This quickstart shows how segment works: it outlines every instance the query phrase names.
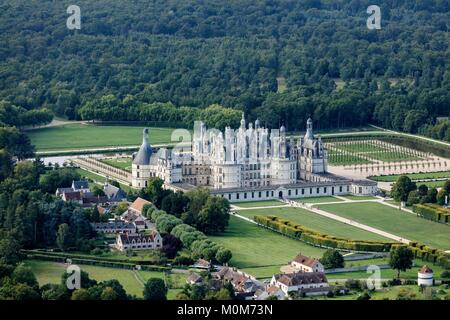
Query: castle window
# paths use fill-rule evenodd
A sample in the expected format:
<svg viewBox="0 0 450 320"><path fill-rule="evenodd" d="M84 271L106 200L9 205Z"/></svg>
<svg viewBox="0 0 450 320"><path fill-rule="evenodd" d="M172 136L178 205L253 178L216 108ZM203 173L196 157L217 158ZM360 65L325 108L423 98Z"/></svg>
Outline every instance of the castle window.
<svg viewBox="0 0 450 320"><path fill-rule="evenodd" d="M231 200L231 194L228 194L228 200Z"/></svg>
<svg viewBox="0 0 450 320"><path fill-rule="evenodd" d="M342 186L339 187L339 192L342 192Z"/></svg>
<svg viewBox="0 0 450 320"><path fill-rule="evenodd" d="M320 188L317 188L316 191L317 194L320 194Z"/></svg>
<svg viewBox="0 0 450 320"><path fill-rule="evenodd" d="M291 190L289 188L288 193L288 195L291 196Z"/></svg>
<svg viewBox="0 0 450 320"><path fill-rule="evenodd" d="M305 194L305 190L303 189L301 189L302 196L303 195Z"/></svg>
<svg viewBox="0 0 450 320"><path fill-rule="evenodd" d="M236 193L236 199L239 199L239 193Z"/></svg>
<svg viewBox="0 0 450 320"><path fill-rule="evenodd" d="M269 191L266 191L266 197L269 197Z"/></svg>
<svg viewBox="0 0 450 320"><path fill-rule="evenodd" d="M324 187L324 193L327 193L327 187Z"/></svg>
<svg viewBox="0 0 450 320"><path fill-rule="evenodd" d="M252 192L252 198L254 198L254 192Z"/></svg>
<svg viewBox="0 0 450 320"><path fill-rule="evenodd" d="M260 193L259 191L258 196L260 199L262 195L261 196L261 192Z"/></svg>
<svg viewBox="0 0 450 320"><path fill-rule="evenodd" d="M244 199L247 199L247 193L245 191L244 195Z"/></svg>

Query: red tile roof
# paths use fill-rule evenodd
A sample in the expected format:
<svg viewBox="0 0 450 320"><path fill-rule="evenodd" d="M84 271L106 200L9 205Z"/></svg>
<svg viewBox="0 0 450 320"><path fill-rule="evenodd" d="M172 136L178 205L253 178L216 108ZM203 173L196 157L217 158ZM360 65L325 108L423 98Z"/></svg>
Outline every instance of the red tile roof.
<svg viewBox="0 0 450 320"><path fill-rule="evenodd" d="M418 271L421 273L433 273L433 270L426 265L425 265Z"/></svg>
<svg viewBox="0 0 450 320"><path fill-rule="evenodd" d="M142 214L143 207L148 204L149 205L153 204L152 203L146 200L139 197L131 204L131 205L129 209L132 209Z"/></svg>

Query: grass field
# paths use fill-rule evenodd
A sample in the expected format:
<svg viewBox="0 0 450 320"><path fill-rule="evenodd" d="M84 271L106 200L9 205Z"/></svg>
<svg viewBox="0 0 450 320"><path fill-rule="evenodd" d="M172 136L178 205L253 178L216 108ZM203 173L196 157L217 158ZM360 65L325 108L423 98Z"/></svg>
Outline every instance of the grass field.
<svg viewBox="0 0 450 320"><path fill-rule="evenodd" d="M32 144L36 146L36 151L49 151L77 149L83 149L121 146L140 145L142 141L142 134L144 127L140 126L101 126L86 124L69 124L67 125L43 128L28 131L27 133L31 140ZM149 137L151 143L155 144L170 143L171 132L175 129L167 128L150 128Z"/></svg>
<svg viewBox="0 0 450 320"><path fill-rule="evenodd" d="M77 168L76 171L80 174L81 178L89 179L93 181L97 182L103 185L103 184L106 180L106 178L104 177L91 172L80 168ZM131 188L131 187L120 183L121 188L125 191L127 192L132 189Z"/></svg>
<svg viewBox="0 0 450 320"><path fill-rule="evenodd" d="M101 267L86 265L79 265L82 271L86 271L92 279L99 281L104 281L112 279L118 280L122 285L128 294L135 295L138 297L142 297L143 291L143 286L132 270L121 269ZM66 266L60 263L34 260L27 260L25 264L32 269L40 285L41 286L48 283L60 283L62 274L66 271ZM159 278L164 279L164 274L161 272L139 271L139 276L145 281L151 278ZM171 274L169 282L176 284L176 287L181 288L181 284L184 285L185 275ZM169 289L168 296L173 295L172 291L178 289Z"/></svg>
<svg viewBox="0 0 450 320"><path fill-rule="evenodd" d="M308 228L313 229L325 234L345 238L359 240L390 241L390 240L381 236L355 227L327 218L306 210L299 208L286 207L282 208L260 209L239 211L238 213L249 218L252 218L256 215L261 215L265 216L270 215L280 217L302 225Z"/></svg>
<svg viewBox="0 0 450 320"><path fill-rule="evenodd" d="M112 166L116 168L124 170L130 172L132 171L132 159L130 158L114 158L112 159L101 159L100 161L104 163Z"/></svg>
<svg viewBox="0 0 450 320"><path fill-rule="evenodd" d="M279 206L284 205L286 204L282 202L277 200L267 200L265 201L259 201L245 202L233 203L235 206L243 208L259 207L272 206Z"/></svg>
<svg viewBox="0 0 450 320"><path fill-rule="evenodd" d="M406 174L409 178L413 180L432 179L445 178L449 178L450 180L450 171L444 171L442 172L418 173L412 174ZM384 176L380 176L368 177L371 179L375 181L386 182L394 182L402 175L388 175Z"/></svg>
<svg viewBox="0 0 450 320"><path fill-rule="evenodd" d="M373 196L363 196L349 195L345 195L347 196L342 196L342 197L347 199L350 200L376 200L377 198Z"/></svg>
<svg viewBox="0 0 450 320"><path fill-rule="evenodd" d="M356 221L391 233L395 235L400 236L413 241L417 241L439 249L450 250L450 227L442 224L416 217L415 215L390 207L378 203L368 202L366 203L347 203L326 205L322 205L321 209Z"/></svg>
<svg viewBox="0 0 450 320"><path fill-rule="evenodd" d="M233 216L231 216L227 230L223 235L209 237L214 241L224 246L232 251L233 255L230 264L240 268L278 266L286 264L296 256L300 252L305 255L315 257L321 257L325 250L310 246L299 241L288 238L274 232L265 229L256 225Z"/></svg>
<svg viewBox="0 0 450 320"><path fill-rule="evenodd" d="M308 203L313 204L317 203L334 202L340 202L344 200L331 196L324 196L322 197L309 197L299 198L293 199L296 201L302 203Z"/></svg>

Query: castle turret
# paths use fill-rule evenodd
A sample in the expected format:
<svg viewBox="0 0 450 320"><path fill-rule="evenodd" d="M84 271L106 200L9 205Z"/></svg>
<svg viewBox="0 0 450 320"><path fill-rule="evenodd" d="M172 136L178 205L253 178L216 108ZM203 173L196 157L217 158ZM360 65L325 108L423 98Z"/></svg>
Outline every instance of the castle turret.
<svg viewBox="0 0 450 320"><path fill-rule="evenodd" d="M138 152L137 153L134 157L133 162L133 164L140 165L148 165L150 161L151 156L153 152L148 140L148 135L149 131L148 127L143 130L143 141Z"/></svg>

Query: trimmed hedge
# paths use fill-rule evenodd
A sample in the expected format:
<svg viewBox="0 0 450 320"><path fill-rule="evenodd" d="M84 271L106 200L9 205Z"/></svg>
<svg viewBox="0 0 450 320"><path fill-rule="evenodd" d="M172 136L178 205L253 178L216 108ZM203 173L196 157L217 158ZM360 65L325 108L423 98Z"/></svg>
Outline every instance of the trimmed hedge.
<svg viewBox="0 0 450 320"><path fill-rule="evenodd" d="M316 231L290 221L273 216L255 216L254 221L261 225L292 238L305 242L314 246L338 249L352 251L375 252L389 252L391 247L395 243L368 241L363 241L341 238L335 237L320 233Z"/></svg>
<svg viewBox="0 0 450 320"><path fill-rule="evenodd" d="M450 255L444 251L439 249L432 248L423 244L421 244L416 242L412 242L408 245L413 252L415 257L430 262L434 263L443 267L446 269L450 269Z"/></svg>
<svg viewBox="0 0 450 320"><path fill-rule="evenodd" d="M91 259L69 258L71 257L54 256L45 254L35 253L30 254L26 254L28 259L32 259L65 263L67 259L71 259L72 263L76 264L89 265L103 267L115 268L128 269L133 269L140 263L133 263L102 261ZM150 271L159 271L161 272L170 270L170 268L166 267L150 265L141 265L141 270Z"/></svg>
<svg viewBox="0 0 450 320"><path fill-rule="evenodd" d="M36 250L21 250L21 252L27 255L42 256L42 257L57 258L63 259L64 262L66 258L67 259L72 259L73 262L74 259L86 261L93 261L109 263L114 264L114 263L125 264L140 265L144 266L145 265L151 267L160 268L161 266L155 265L155 261L145 260L130 260L125 258L123 259L118 259L88 255L78 254L63 252L51 252Z"/></svg>
<svg viewBox="0 0 450 320"><path fill-rule="evenodd" d="M413 211L419 216L425 219L431 220L437 222L448 224L450 223L450 210L435 204L429 204L425 203L427 204L417 204L413 205Z"/></svg>

